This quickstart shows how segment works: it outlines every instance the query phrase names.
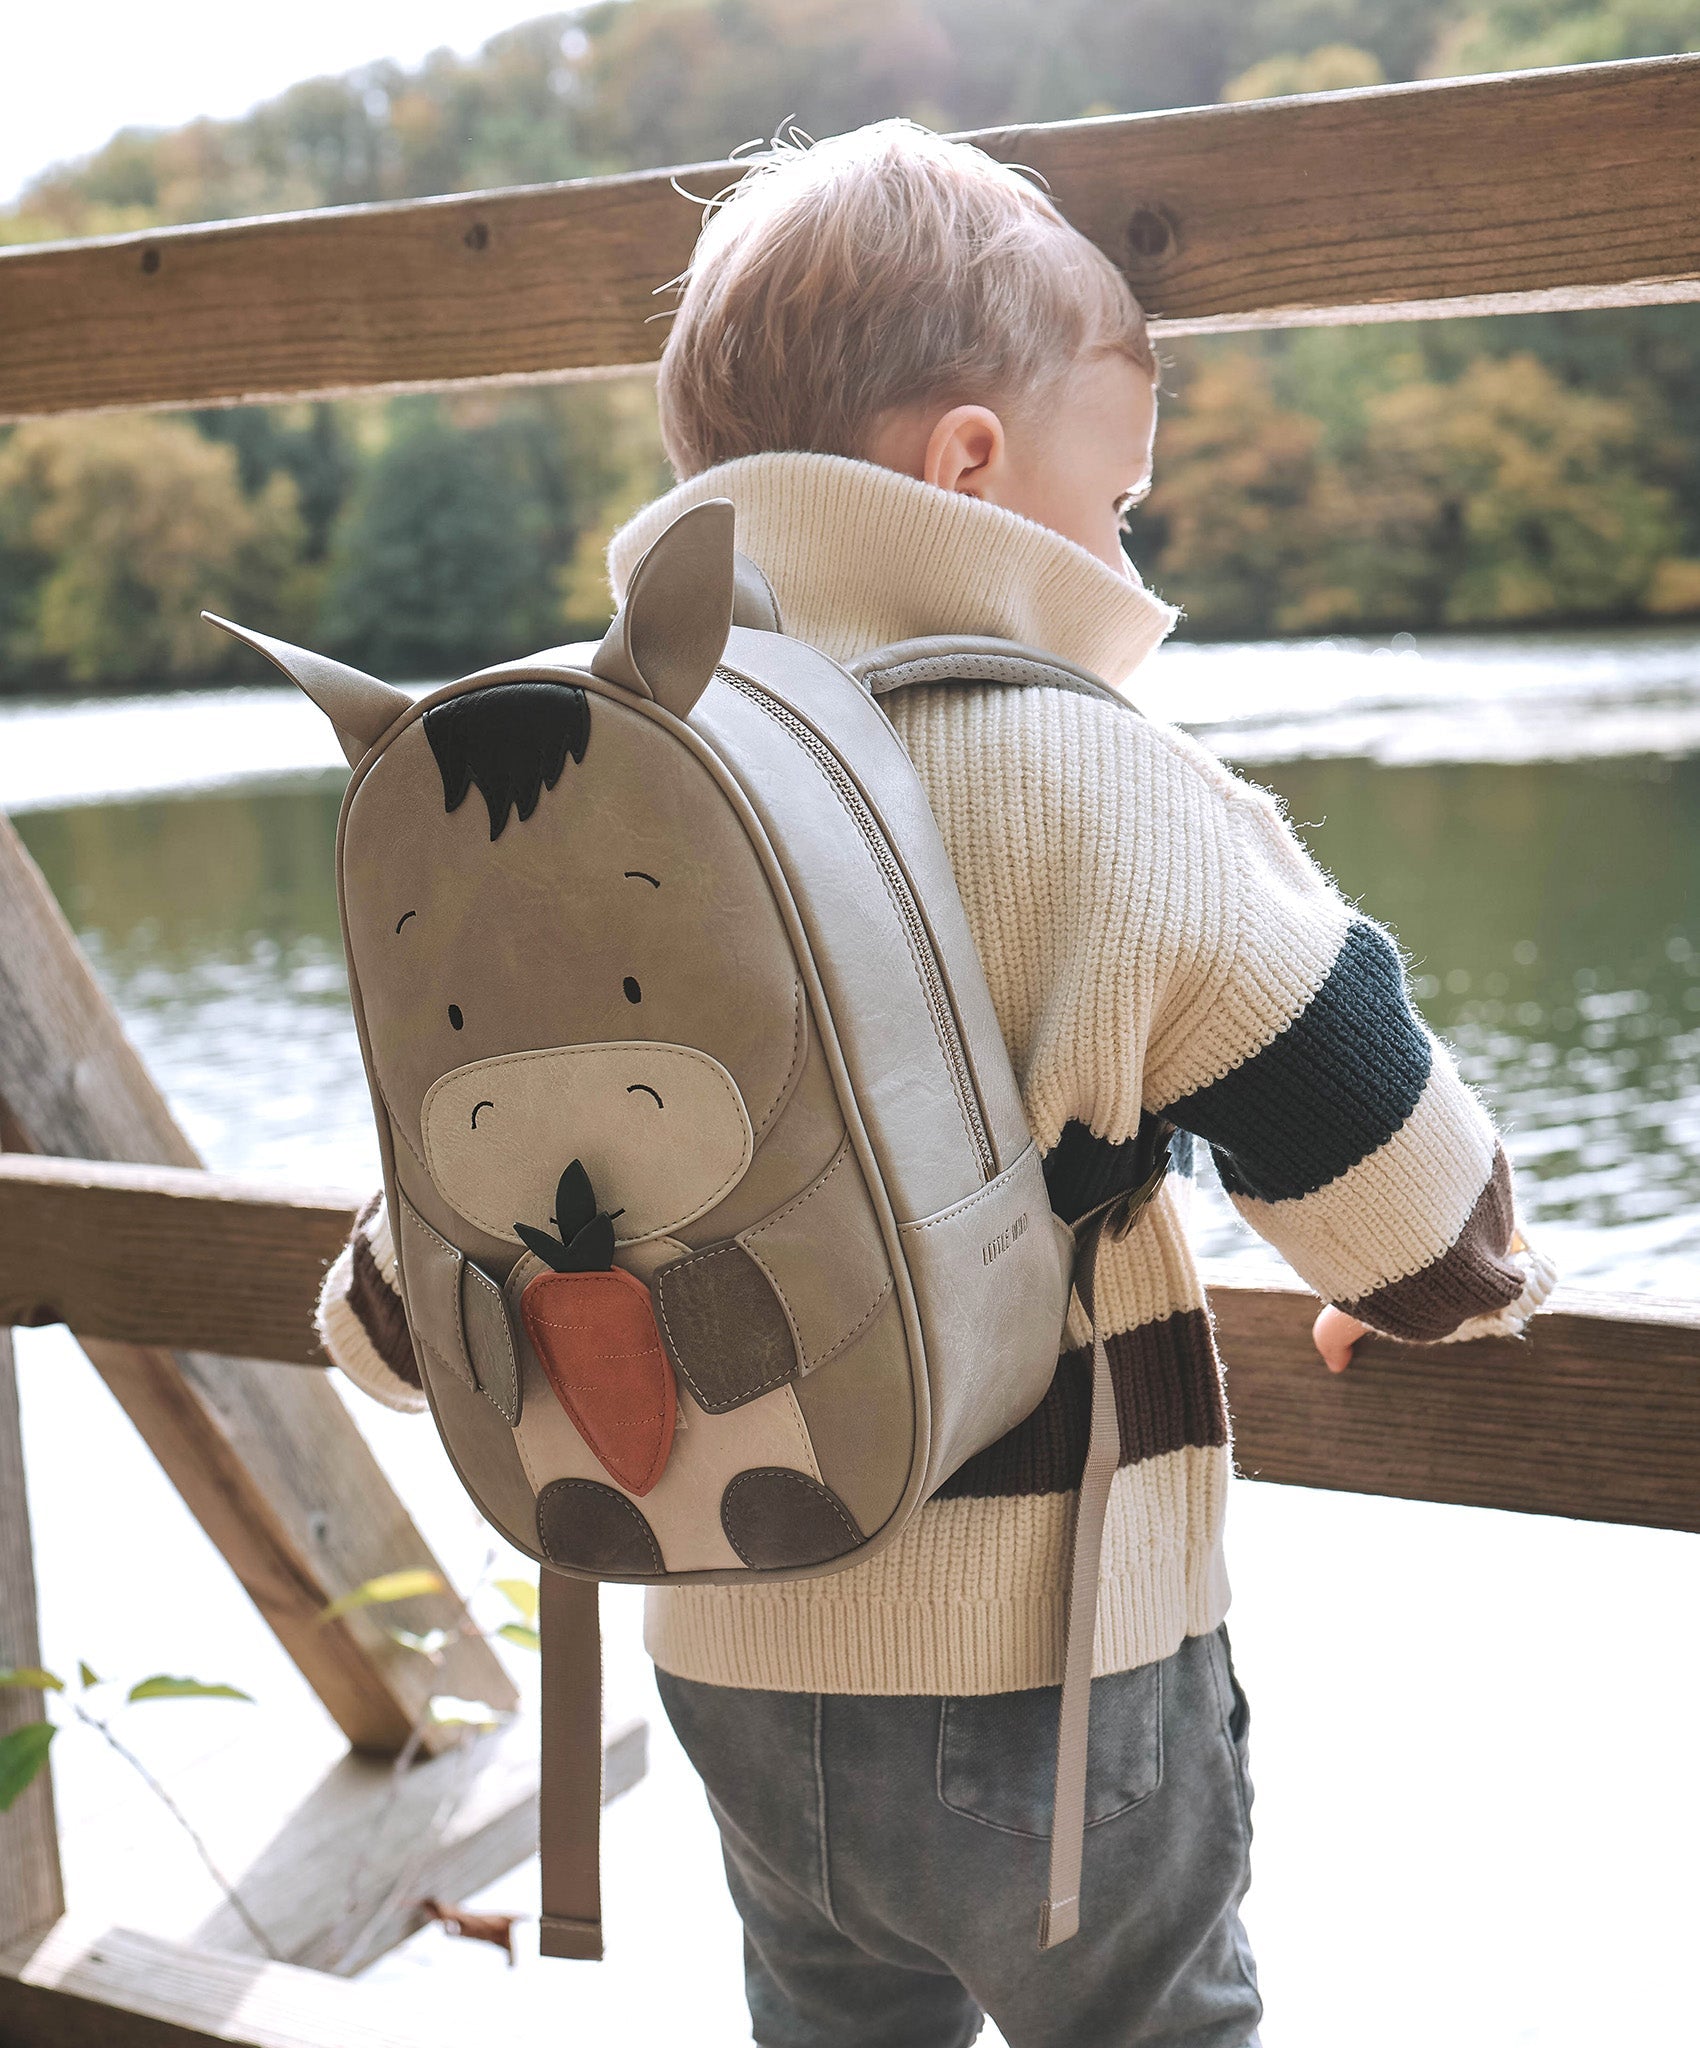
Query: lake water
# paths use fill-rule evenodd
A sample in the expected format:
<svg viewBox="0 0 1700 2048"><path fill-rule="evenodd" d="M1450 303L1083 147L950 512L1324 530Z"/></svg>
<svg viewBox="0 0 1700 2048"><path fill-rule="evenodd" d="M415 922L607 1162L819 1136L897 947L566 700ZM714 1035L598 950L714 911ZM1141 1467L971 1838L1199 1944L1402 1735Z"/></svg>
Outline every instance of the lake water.
<svg viewBox="0 0 1700 2048"><path fill-rule="evenodd" d="M1265 2048L1679 2040L1693 2035L1681 1986L1625 1963L1687 1942L1696 1892L1689 1865L1700 1805L1677 1731L1697 1677L1692 1539L1409 1504L1241 1486L1234 1511L1235 1641L1259 1714L1259 1858L1249 1913L1271 2003ZM1137 693L1276 790L1346 892L1395 929L1410 956L1420 1001L1507 1128L1530 1234L1588 1284L1694 1296L1700 1282L1700 636L1633 635L1165 649ZM365 1189L377 1167L336 928L332 849L341 775L326 726L288 689L236 688L186 697L0 707L0 792L189 1132L215 1167ZM602 1972L501 1971L494 1957L422 1937L378 1970L535 2017L556 1996L584 2041L743 2041L734 1934L705 1817L675 1751L658 1740L655 1777L610 1814L610 1920L649 1920L656 1884L684 1924L663 1937L688 1984L637 2034L620 1987L653 2000L637 1928ZM86 1457L91 1432L217 1620L183 1625L182 1656L206 1662L206 1630L268 1696L311 1708L62 1337L39 1332L20 1342L47 1632L69 1660L136 1626L137 1602L89 1601L88 1547L51 1481ZM456 1570L482 1541L423 1431L356 1404L361 1423ZM1270 1260L1217 1196L1202 1206L1201 1248L1254 1269ZM647 1697L631 1604L613 1600L617 1697Z"/></svg>

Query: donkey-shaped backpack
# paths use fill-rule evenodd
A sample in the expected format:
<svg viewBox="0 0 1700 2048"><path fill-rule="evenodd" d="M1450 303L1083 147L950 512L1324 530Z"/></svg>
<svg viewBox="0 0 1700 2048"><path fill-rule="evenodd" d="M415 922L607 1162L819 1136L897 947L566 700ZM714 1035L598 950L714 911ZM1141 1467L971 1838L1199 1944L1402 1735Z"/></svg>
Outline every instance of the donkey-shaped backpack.
<svg viewBox="0 0 1700 2048"><path fill-rule="evenodd" d="M338 888L353 1007L376 1116L402 1295L423 1386L454 1469L489 1522L543 1567L543 1952L599 1956L600 1671L595 1583L741 1583L835 1572L885 1548L944 1479L1037 1406L1055 1372L1074 1278L1090 1318L1093 1251L1112 1213L1119 1229L1163 1171L1070 1229L1056 1217L947 857L919 781L877 695L910 683L964 678L1104 691L1092 677L994 641L909 642L849 672L783 632L765 580L734 551L732 506L718 499L685 512L644 557L606 639L485 670L417 700L356 670L216 620L274 661L327 713L353 769L338 825ZM1075 1931L1098 1549L1117 1440L1107 1360L1096 1338L1091 1440L1076 1527L1045 1946Z"/></svg>

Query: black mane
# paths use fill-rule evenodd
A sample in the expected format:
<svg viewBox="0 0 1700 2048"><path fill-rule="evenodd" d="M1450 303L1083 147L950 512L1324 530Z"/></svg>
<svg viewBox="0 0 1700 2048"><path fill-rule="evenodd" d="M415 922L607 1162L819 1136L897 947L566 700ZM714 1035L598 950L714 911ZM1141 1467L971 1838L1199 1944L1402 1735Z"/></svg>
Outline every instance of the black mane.
<svg viewBox="0 0 1700 2048"><path fill-rule="evenodd" d="M579 686L539 680L491 685L447 700L427 711L422 722L442 777L446 811L454 812L475 783L486 801L492 842L500 836L514 808L523 822L534 812L543 788L554 789L570 753L575 763L582 762L588 743L591 717L585 692Z"/></svg>

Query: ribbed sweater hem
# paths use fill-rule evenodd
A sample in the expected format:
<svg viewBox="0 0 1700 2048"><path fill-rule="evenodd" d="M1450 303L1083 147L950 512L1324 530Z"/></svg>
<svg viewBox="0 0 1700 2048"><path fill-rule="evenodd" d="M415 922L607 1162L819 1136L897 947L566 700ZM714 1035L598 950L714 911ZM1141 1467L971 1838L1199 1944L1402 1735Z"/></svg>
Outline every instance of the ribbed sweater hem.
<svg viewBox="0 0 1700 2048"><path fill-rule="evenodd" d="M1072 1515L1072 1495L939 1502L924 1510L893 1552L830 1578L756 1587L656 1587L646 1595L645 1644L656 1665L675 1676L733 1688L868 1695L979 1695L1060 1683L1066 1615L1066 1548ZM1188 1635L1209 1632L1225 1617L1230 1598L1220 1533L1228 1464L1221 1451L1190 1450L1122 1470L1112 1492L1094 1643L1094 1673L1123 1671L1169 1656Z"/></svg>

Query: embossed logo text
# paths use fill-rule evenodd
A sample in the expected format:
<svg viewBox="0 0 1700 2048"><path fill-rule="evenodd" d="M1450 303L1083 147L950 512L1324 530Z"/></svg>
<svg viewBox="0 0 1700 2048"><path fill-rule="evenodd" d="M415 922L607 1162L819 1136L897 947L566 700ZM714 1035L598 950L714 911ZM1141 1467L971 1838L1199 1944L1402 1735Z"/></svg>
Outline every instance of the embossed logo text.
<svg viewBox="0 0 1700 2048"><path fill-rule="evenodd" d="M1029 1221L1028 1212L1024 1212L1003 1231L984 1245L982 1251L983 1264L989 1265L1006 1251L1027 1230Z"/></svg>

